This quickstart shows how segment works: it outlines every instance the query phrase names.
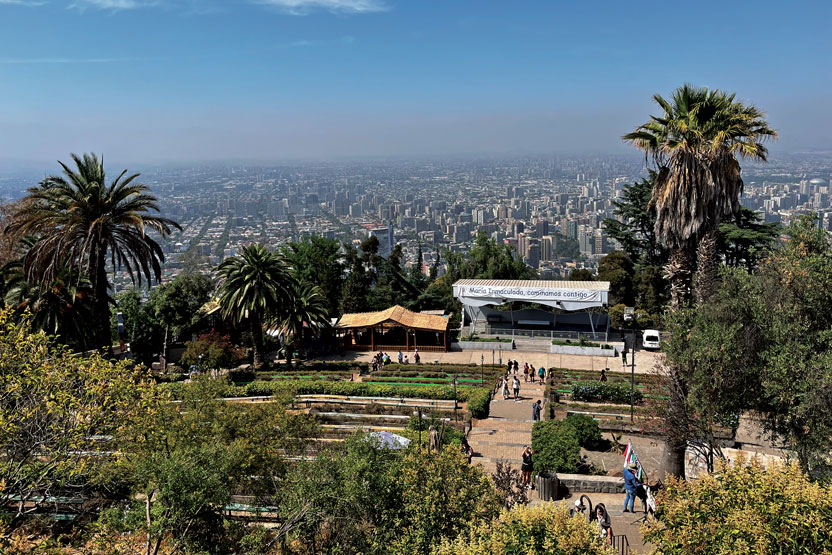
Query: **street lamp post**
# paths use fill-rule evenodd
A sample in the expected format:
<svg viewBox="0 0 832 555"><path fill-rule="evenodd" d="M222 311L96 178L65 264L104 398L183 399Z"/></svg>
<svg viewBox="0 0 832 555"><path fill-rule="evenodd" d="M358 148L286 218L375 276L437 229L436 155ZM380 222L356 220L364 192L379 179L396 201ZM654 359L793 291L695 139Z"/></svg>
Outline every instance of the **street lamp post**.
<svg viewBox="0 0 832 555"><path fill-rule="evenodd" d="M634 376L635 362L636 340L635 331L636 333L636 323L638 319L638 315L632 307L625 307L624 320L630 322L631 326L631 405L631 422L634 422ZM625 348L626 346L626 339L625 341Z"/></svg>
<svg viewBox="0 0 832 555"><path fill-rule="evenodd" d="M481 386L484 382L484 354L482 354L481 357Z"/></svg>
<svg viewBox="0 0 832 555"><path fill-rule="evenodd" d="M458 404L457 399L457 378L455 374L454 375L452 379L452 383L454 388L454 400L455 404L454 409L454 418L455 422L458 422L458 418L457 407Z"/></svg>

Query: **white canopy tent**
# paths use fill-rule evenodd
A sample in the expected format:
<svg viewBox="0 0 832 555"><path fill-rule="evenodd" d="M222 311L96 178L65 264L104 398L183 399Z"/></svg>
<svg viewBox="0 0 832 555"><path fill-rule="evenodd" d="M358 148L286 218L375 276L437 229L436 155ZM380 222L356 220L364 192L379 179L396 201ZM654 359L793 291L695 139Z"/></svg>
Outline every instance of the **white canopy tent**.
<svg viewBox="0 0 832 555"><path fill-rule="evenodd" d="M463 305L463 310L469 313L469 317L476 324L473 307L481 307L489 305L500 305L512 302L531 302L545 305L566 311L581 311L596 307L608 306L610 283L605 281L559 281L537 280L488 280L464 279L456 282L453 286L453 294ZM590 316L590 324L595 332L594 325Z"/></svg>

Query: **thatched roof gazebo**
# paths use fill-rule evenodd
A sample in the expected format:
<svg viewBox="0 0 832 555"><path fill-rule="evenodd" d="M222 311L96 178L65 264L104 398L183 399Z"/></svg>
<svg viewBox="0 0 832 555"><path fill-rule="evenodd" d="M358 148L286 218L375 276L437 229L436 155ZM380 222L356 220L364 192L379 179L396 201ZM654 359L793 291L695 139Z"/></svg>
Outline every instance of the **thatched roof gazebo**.
<svg viewBox="0 0 832 555"><path fill-rule="evenodd" d="M393 351L418 349L425 352L448 352L448 329L449 319L444 316L412 312L397 305L383 311L375 312L344 314L335 326L335 330L341 339L345 350Z"/></svg>

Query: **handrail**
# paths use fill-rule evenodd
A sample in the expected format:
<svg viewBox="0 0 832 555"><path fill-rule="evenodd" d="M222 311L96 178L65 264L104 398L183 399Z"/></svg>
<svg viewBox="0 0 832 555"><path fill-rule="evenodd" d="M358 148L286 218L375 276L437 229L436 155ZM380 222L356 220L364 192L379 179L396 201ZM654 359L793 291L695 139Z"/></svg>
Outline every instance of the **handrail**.
<svg viewBox="0 0 832 555"><path fill-rule="evenodd" d="M613 547L617 550L619 555L629 555L629 544L627 536L625 534L613 535Z"/></svg>

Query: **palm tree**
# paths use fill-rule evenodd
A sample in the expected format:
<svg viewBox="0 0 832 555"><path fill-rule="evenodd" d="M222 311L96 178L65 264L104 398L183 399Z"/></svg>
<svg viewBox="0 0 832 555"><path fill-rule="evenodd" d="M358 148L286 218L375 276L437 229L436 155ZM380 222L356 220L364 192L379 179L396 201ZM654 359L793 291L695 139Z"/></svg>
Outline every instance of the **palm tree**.
<svg viewBox="0 0 832 555"><path fill-rule="evenodd" d="M714 291L718 270L717 232L721 218L738 213L743 183L737 156L765 161L768 153L763 141L776 137L776 131L770 128L760 110L735 100L735 94L684 85L673 92L670 102L657 94L653 98L662 110L662 116L651 116L650 120L622 138L652 157L657 173L650 202L656 209L655 234L660 243L671 250L670 260L665 269L671 288L671 310L677 310L690 299L695 255L698 253L696 295L697 302L704 302ZM687 382L677 369L670 367L668 374L669 398L667 403L665 447L662 465L666 475L684 477L684 459L690 415L687 409Z"/></svg>
<svg viewBox="0 0 832 555"><path fill-rule="evenodd" d="M264 366L264 324L277 319L283 309L289 305L294 285L289 266L281 254L270 251L262 244L253 244L244 248L240 255L227 259L220 264L217 270L223 282L218 291L219 301L223 317L228 319L233 323L246 323L249 327L252 337L254 349L253 364L257 370Z"/></svg>
<svg viewBox="0 0 832 555"><path fill-rule="evenodd" d="M82 158L72 153L75 170L60 161L64 176L49 176L36 187L30 188L15 222L6 228L7 232L36 236L38 240L26 255L24 271L28 281L51 282L68 264L74 274L87 273L92 287L93 333L91 344L109 351L111 347L110 324L110 284L107 277L108 260L114 270L126 269L133 281L142 284L142 278L161 280L161 264L164 260L163 248L147 233L150 229L165 238L173 228L181 229L177 222L150 213L160 211L157 201L146 186L135 182L139 174L127 175L127 170L122 171L114 181L107 185L102 159L93 154L84 154Z"/></svg>
<svg viewBox="0 0 832 555"><path fill-rule="evenodd" d="M671 307L677 309L690 297L694 264L694 253L698 251L697 300L705 300L714 290L718 269L717 230L722 218L736 214L743 185L737 156L765 161L768 149L761 143L778 135L765 121L763 112L753 106L736 101L734 94L694 87L687 84L674 91L670 102L657 94L654 99L663 112L661 116L651 116L650 120L622 138L653 157L657 173L651 201L656 209L655 233L659 241L672 251L666 270L671 284Z"/></svg>
<svg viewBox="0 0 832 555"><path fill-rule="evenodd" d="M302 345L304 324L316 331L329 324L328 313L328 301L318 286L305 283L301 284L296 282L293 288L291 301L283 310L279 321L286 334L286 342L285 346L287 365L291 367L291 352Z"/></svg>

